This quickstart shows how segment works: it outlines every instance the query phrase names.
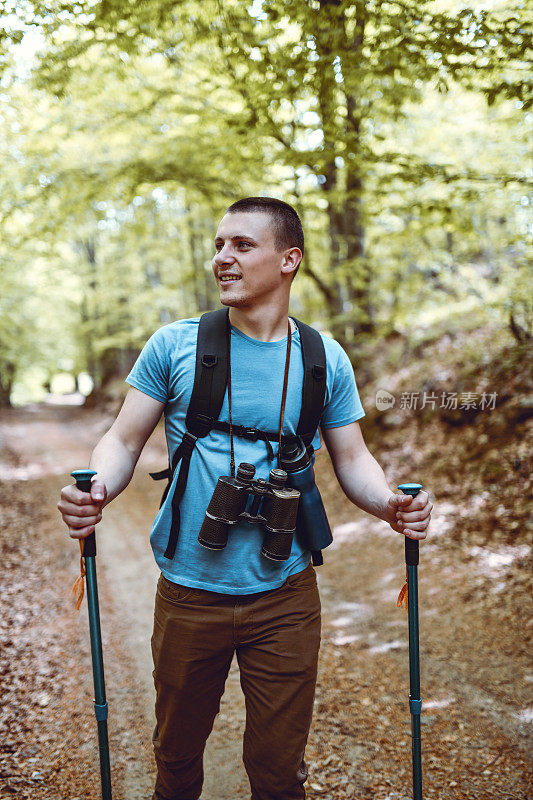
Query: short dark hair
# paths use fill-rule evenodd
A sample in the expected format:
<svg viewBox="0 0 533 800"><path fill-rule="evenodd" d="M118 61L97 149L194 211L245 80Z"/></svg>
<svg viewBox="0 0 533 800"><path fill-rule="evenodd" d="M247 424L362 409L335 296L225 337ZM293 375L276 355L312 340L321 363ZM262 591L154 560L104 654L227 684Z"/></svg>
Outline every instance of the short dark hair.
<svg viewBox="0 0 533 800"><path fill-rule="evenodd" d="M226 211L226 213L251 212L262 212L268 214L273 222L276 249L281 250L297 246L304 255L304 234L300 218L294 208L287 203L278 199L269 197L247 197L234 202Z"/></svg>

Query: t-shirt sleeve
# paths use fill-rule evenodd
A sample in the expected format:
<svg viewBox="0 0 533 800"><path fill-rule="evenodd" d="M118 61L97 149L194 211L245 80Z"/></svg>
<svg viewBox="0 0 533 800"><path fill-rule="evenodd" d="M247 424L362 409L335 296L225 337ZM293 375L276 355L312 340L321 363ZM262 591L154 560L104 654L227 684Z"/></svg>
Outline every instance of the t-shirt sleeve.
<svg viewBox="0 0 533 800"><path fill-rule="evenodd" d="M166 403L169 397L170 355L168 339L163 328L153 334L145 345L126 379L128 384L162 403Z"/></svg>
<svg viewBox="0 0 533 800"><path fill-rule="evenodd" d="M338 357L334 372L331 391L327 400L320 423L322 428L332 428L347 425L363 417L365 413L359 395L353 370L351 363L346 352L338 345Z"/></svg>

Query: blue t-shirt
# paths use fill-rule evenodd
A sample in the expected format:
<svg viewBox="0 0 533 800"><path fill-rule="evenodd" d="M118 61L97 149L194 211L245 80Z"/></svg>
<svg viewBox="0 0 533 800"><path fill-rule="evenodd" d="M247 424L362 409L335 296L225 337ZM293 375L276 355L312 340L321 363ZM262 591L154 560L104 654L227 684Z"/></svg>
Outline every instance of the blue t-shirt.
<svg viewBox="0 0 533 800"><path fill-rule="evenodd" d="M263 529L242 521L230 529L227 546L222 550L215 551L204 548L197 541L206 510L219 477L230 474L230 442L228 433L212 430L207 436L198 440L192 455L186 489L180 504L180 528L176 551L172 561L164 557L171 525L171 498L179 469L175 472L173 486L153 523L150 539L156 561L166 579L179 584L229 594L248 594L280 587L289 575L300 572L310 562L310 555L295 535L289 560L277 563L261 555ZM129 384L165 405L165 429L168 450L170 457L179 445L186 430L185 419L194 381L197 336L199 319L195 318L177 321L161 328L147 342L127 379ZM232 423L270 431L278 431L286 354L287 339L271 342L256 341L232 326L231 333ZM326 399L320 426L325 428L344 426L364 416L350 361L340 345L329 337L323 336L327 366ZM300 336L297 330L292 336L292 341L283 434L295 433L300 413L303 376ZM269 462L265 442L234 437L235 463L252 463L256 468L255 478L268 478L270 470L277 462ZM229 421L227 389L219 420ZM315 451L321 446L318 432L313 441Z"/></svg>

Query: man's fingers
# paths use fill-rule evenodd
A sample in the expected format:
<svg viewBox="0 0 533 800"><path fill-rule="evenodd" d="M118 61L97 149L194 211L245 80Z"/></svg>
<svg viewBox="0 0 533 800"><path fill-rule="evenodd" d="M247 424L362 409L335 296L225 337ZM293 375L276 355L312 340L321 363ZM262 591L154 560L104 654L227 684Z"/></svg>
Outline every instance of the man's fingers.
<svg viewBox="0 0 533 800"><path fill-rule="evenodd" d="M61 489L61 497L62 501L80 506L83 505L90 504L92 500L90 493L81 491L76 485L72 484Z"/></svg>
<svg viewBox="0 0 533 800"><path fill-rule="evenodd" d="M79 505L66 501L61 500L57 505L58 508L64 518L67 516L80 517L84 518L86 517L95 516L101 512L101 509L99 505L88 503L90 504Z"/></svg>
<svg viewBox="0 0 533 800"><path fill-rule="evenodd" d="M69 530L70 537L76 539L84 539L94 531L96 525L102 518L102 503L106 497L106 489L104 484L95 482L91 489L91 493L79 490L76 485L72 484L63 488L61 492L61 498L57 505L63 519Z"/></svg>
<svg viewBox="0 0 533 800"><path fill-rule="evenodd" d="M429 496L425 491L421 491L418 495L414 497L410 495L398 494L391 495L388 503L399 510L403 508L408 508L410 511L423 508L429 503Z"/></svg>
<svg viewBox="0 0 533 800"><path fill-rule="evenodd" d="M425 530L428 526L429 522L428 518L420 521L411 521L407 523L403 523L400 521L398 521L398 527L405 533L406 530L420 531Z"/></svg>
<svg viewBox="0 0 533 800"><path fill-rule="evenodd" d="M390 496L388 501L389 505L392 509L393 513L397 514L403 509L407 510L406 507L412 502L413 498L409 496L401 494L395 494Z"/></svg>
<svg viewBox="0 0 533 800"><path fill-rule="evenodd" d="M106 489L105 484L98 480L94 480L91 486L91 498L98 502L105 500L107 493Z"/></svg>
<svg viewBox="0 0 533 800"><path fill-rule="evenodd" d="M433 504L429 500L428 492L422 491L415 498L407 495L392 495L389 502L395 509L396 520L393 528L409 538L416 540L426 539Z"/></svg>
<svg viewBox="0 0 533 800"><path fill-rule="evenodd" d="M71 538L77 539L81 539L85 538L91 534L94 530L94 526L90 526L79 529L69 528L69 533Z"/></svg>
<svg viewBox="0 0 533 800"><path fill-rule="evenodd" d="M393 504L403 506L410 506L412 502L412 508L423 508L429 501L429 494L424 490L420 490L420 492L415 496L403 494L396 494L392 495L389 502L393 502Z"/></svg>
<svg viewBox="0 0 533 800"><path fill-rule="evenodd" d="M407 505L411 502L413 498L411 496L402 494L392 494L389 499L389 504L395 507L399 507Z"/></svg>
<svg viewBox="0 0 533 800"><path fill-rule="evenodd" d="M427 536L427 530L419 532L417 531L413 531L409 529L406 529L401 531L406 538L410 538L414 540L418 540L419 541L425 539Z"/></svg>
<svg viewBox="0 0 533 800"><path fill-rule="evenodd" d="M408 524L426 519L430 516L432 505L429 506L419 511L411 511L411 510L402 512L398 511L396 515L398 521L402 521Z"/></svg>
<svg viewBox="0 0 533 800"><path fill-rule="evenodd" d="M73 516L67 515L63 515L64 521L69 528L80 530L90 526L94 526L96 524L100 521L102 517L101 513L84 517Z"/></svg>

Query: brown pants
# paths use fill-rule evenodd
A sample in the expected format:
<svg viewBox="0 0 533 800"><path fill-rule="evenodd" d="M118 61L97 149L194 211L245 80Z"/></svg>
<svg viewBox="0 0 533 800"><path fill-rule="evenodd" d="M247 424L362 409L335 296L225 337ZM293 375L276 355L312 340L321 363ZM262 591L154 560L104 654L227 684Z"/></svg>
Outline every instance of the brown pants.
<svg viewBox="0 0 533 800"><path fill-rule="evenodd" d="M153 739L158 774L153 800L199 800L203 781L203 751L217 712L234 651L237 655L246 708L246 724L244 733L243 760L250 782L252 800L301 800L306 797L303 785L307 777L304 753L312 716L320 638L320 604L314 569L310 567L291 577L278 589L251 595L228 595L180 586L160 577L156 597L152 646L156 695L156 726Z"/></svg>

